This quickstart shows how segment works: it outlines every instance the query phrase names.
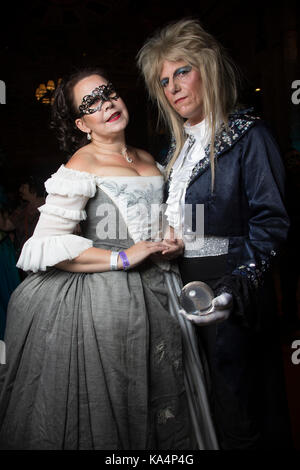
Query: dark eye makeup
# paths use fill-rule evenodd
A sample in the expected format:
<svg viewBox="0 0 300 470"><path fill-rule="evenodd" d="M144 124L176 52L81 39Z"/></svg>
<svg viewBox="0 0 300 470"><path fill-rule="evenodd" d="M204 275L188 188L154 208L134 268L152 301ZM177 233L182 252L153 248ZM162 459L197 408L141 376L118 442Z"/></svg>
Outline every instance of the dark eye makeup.
<svg viewBox="0 0 300 470"><path fill-rule="evenodd" d="M188 73L192 70L192 66L188 65L184 66L183 66L175 70L175 71L173 74L173 78L176 78L177 76L184 75ZM169 80L168 78L165 78L161 79L160 83L163 88L167 86L169 82Z"/></svg>
<svg viewBox="0 0 300 470"><path fill-rule="evenodd" d="M165 78L160 81L162 87L166 87L169 81L169 79Z"/></svg>
<svg viewBox="0 0 300 470"><path fill-rule="evenodd" d="M175 78L178 75L183 74L183 75L191 71L192 67L190 66L184 66L182 67L181 67L175 71L174 76Z"/></svg>

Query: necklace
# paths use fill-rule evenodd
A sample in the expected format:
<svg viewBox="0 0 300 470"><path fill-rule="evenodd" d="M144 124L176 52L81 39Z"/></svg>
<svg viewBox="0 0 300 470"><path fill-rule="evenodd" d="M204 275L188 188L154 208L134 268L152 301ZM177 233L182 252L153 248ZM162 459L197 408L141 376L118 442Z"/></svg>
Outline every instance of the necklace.
<svg viewBox="0 0 300 470"><path fill-rule="evenodd" d="M128 151L126 146L125 145L121 152L124 157L128 163L132 163L133 161L133 159L129 156Z"/></svg>
<svg viewBox="0 0 300 470"><path fill-rule="evenodd" d="M117 154L121 155L120 154L125 158L128 163L133 163L133 158L130 157L128 151L128 150L125 144L121 150L122 151L109 151L106 149L101 148L101 142L97 142L94 138L94 144L97 148L99 150L107 154L112 155Z"/></svg>

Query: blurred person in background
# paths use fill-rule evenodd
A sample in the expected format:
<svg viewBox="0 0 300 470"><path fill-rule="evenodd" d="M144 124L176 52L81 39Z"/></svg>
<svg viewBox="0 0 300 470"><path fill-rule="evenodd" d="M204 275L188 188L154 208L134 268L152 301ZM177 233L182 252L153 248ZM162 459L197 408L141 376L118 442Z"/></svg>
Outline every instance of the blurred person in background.
<svg viewBox="0 0 300 470"><path fill-rule="evenodd" d="M11 295L20 282L20 278L18 270L16 266L16 257L13 242L9 233L0 229L0 340L3 340L5 331L7 306ZM5 191L4 186L0 184L0 217L4 218L7 217L8 211L8 200Z"/></svg>

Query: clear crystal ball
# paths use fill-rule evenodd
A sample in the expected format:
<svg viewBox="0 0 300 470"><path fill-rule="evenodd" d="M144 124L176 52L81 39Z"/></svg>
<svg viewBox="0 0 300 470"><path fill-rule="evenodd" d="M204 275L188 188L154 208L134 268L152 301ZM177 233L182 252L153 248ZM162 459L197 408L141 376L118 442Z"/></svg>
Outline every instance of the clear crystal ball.
<svg viewBox="0 0 300 470"><path fill-rule="evenodd" d="M201 281L195 281L187 284L182 288L180 298L180 303L183 309L189 314L202 315L206 314L211 309L212 305L212 299L214 298L214 294L211 288L205 283Z"/></svg>

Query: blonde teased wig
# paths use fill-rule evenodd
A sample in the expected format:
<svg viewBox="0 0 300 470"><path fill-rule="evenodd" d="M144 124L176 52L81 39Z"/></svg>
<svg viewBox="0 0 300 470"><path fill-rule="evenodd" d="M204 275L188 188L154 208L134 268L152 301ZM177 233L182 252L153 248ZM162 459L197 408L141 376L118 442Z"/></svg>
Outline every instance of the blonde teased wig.
<svg viewBox="0 0 300 470"><path fill-rule="evenodd" d="M159 118L165 122L176 142L175 152L167 167L167 172L169 173L181 150L186 138L183 126L184 120L171 106L165 96L163 88L160 82L160 75L164 61L184 61L200 72L203 85L203 112L208 121L211 132L210 156L212 176L212 189L214 185L214 141L218 123L223 122L227 127L228 121L228 114L236 107L237 97L237 69L221 45L212 35L205 31L198 21L194 19L184 19L169 24L148 39L137 55L138 66L142 73L151 99L158 105Z"/></svg>

